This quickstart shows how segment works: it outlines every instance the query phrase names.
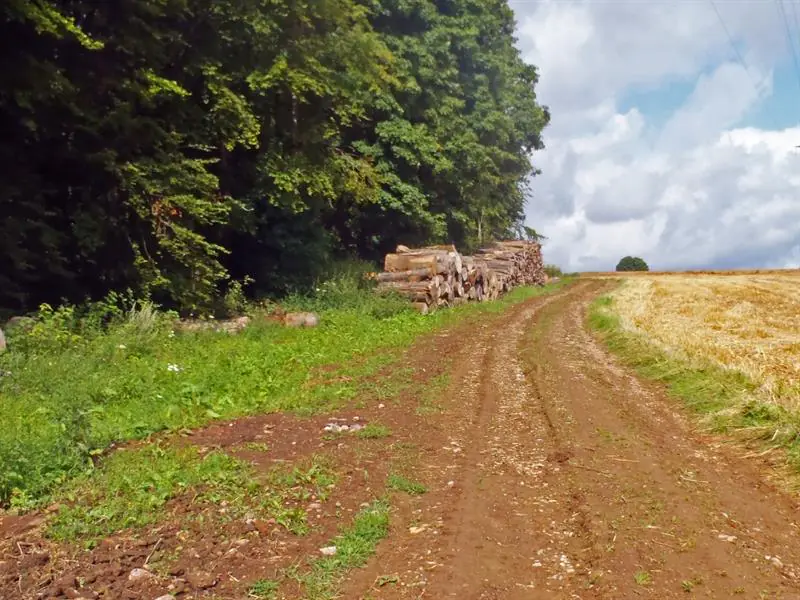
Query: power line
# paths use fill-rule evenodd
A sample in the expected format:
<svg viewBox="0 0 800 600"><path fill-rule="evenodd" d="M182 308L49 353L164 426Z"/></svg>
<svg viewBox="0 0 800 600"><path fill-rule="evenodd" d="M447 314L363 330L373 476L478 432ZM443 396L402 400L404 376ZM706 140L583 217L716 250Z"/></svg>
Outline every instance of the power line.
<svg viewBox="0 0 800 600"><path fill-rule="evenodd" d="M714 0L709 0L719 21L728 38L730 45L737 57L739 62L746 72L750 77L750 71L747 66L743 57L735 43L734 39L725 23L719 10Z"/></svg>
<svg viewBox="0 0 800 600"><path fill-rule="evenodd" d="M792 38L791 31L787 17L785 7L783 4L782 0L775 0L778 11L784 23L787 40L788 41L793 60L798 83L800 86L800 62L797 55L794 42Z"/></svg>

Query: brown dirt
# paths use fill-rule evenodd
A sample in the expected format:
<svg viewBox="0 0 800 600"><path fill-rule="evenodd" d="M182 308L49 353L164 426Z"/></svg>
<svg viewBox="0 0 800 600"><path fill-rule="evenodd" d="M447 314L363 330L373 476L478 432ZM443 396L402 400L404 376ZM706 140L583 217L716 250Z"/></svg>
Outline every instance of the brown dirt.
<svg viewBox="0 0 800 600"><path fill-rule="evenodd" d="M205 508L202 522L190 496L170 502L171 517L155 527L113 535L91 551L48 541L41 533L47 513L0 518L0 598L119 598L151 600L169 592L179 598L243 599L251 581L278 576L282 568L306 564L363 503L382 494L387 473L397 470L427 485L429 493L412 497L393 492L391 533L365 568L351 572L340 597L350 599L457 598L467 600L554 598L674 598L692 594L712 598L800 598L800 549L795 500L766 482L763 463L737 455L737 447L693 430L689 417L656 386L642 383L616 364L583 327L584 308L605 284L584 280L556 295L534 299L479 323L465 323L420 341L409 352L402 377L409 380L395 398L366 394L355 407L331 416L383 424L393 430L389 439L363 440L348 435L331 438L320 431L330 416L305 419L273 414L215 424L186 436L175 436L175 443L222 448L265 469L313 454L328 455L337 466L339 481L330 498L313 512L311 534L296 537L270 523L220 520L215 507ZM154 578L132 583L127 575L148 560L165 562ZM286 584L280 598L302 598L302 592ZM266 443L266 452L247 442Z"/></svg>
<svg viewBox="0 0 800 600"><path fill-rule="evenodd" d="M800 551L796 501L766 482L759 462L742 459L731 445L694 431L685 413L656 386L642 383L614 362L583 327L586 306L603 284L584 280L561 297L534 301L508 312L499 324L476 330L467 352L459 355L438 439L430 439L420 475L430 483L431 491L395 521L394 533L367 568L352 576L345 598L457 598L465 600L552 598L678 598L693 594L713 598L800 598ZM412 534L408 528L427 524L425 530Z"/></svg>

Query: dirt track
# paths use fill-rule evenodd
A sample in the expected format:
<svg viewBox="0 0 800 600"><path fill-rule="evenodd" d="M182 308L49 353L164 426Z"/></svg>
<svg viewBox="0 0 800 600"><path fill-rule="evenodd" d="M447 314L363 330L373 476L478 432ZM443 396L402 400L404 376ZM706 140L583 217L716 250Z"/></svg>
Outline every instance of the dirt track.
<svg viewBox="0 0 800 600"><path fill-rule="evenodd" d="M424 457L419 474L431 483L431 492L402 511L402 520L365 571L354 573L345 598L442 598L479 599L687 597L688 593L714 598L800 598L800 548L794 500L766 483L755 461L740 458L736 448L694 431L674 401L652 386L641 383L614 362L583 327L587 302L598 293L599 282L582 282L561 295L533 301L510 311L500 322L478 331L467 350L458 355L444 414L420 436Z"/></svg>
<svg viewBox="0 0 800 600"><path fill-rule="evenodd" d="M366 397L337 416L385 424L392 432L390 439L326 438L321 430L331 414L303 420L279 413L217 423L175 443L222 448L265 469L321 452L338 465L339 482L328 501L316 505L309 536L292 536L274 524L217 519L215 507L195 507L190 496L175 498L168 506L170 518L142 531L124 531L109 537L93 550L56 544L42 536L43 514L0 518L0 599L91 598L151 599L169 592L175 597L238 600L248 597L248 585L259 578L281 579L280 600L304 598L303 589L283 575L290 566L306 564L363 503L383 494L387 473L398 469L429 487L423 496L392 493L392 529L366 567L348 573L341 599L461 599L466 600L675 598L679 597L800 599L800 547L794 498L768 484L760 459L742 458L742 448L695 431L679 405L655 385L641 382L616 363L583 327L586 307L606 284L584 280L556 295L537 298L478 324L468 322L423 340L410 349L402 377L414 383L394 398ZM165 568L141 582L130 582L129 572L164 554ZM207 570L211 585L193 583L192 571ZM269 450L254 450L248 442L268 442ZM185 518L202 510L207 521ZM433 384L449 374L445 389Z"/></svg>

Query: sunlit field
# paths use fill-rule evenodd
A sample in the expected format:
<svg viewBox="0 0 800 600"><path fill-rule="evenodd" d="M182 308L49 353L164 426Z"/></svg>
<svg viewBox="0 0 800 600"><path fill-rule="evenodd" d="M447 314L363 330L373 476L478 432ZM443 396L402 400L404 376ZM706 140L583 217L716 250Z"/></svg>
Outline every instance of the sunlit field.
<svg viewBox="0 0 800 600"><path fill-rule="evenodd" d="M762 392L773 401L792 409L800 409L800 271L774 271L724 274L642 274L626 275L623 285L612 293L614 309L624 329L642 334L670 354L699 364L709 360L723 367L741 371L762 388Z"/></svg>

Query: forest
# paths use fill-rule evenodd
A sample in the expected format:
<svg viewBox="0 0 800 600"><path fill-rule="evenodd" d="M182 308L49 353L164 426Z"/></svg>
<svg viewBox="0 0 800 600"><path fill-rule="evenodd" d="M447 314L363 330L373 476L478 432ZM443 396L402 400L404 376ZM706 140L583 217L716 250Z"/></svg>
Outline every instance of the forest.
<svg viewBox="0 0 800 600"><path fill-rule="evenodd" d="M82 302L125 291L186 313L208 311L227 289L245 286L250 295L277 295L308 288L338 261L355 258L374 262L398 244L454 243L465 252L489 240L524 236L524 207L535 168L530 155L540 147L550 113L536 99L537 69L523 61L514 39L515 19L505 0L12 0L3 3L0 42L0 161L5 165L0 180L0 309L13 314L36 309L42 303Z"/></svg>

